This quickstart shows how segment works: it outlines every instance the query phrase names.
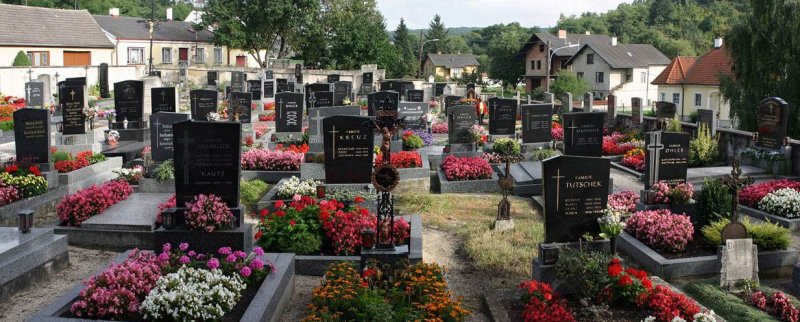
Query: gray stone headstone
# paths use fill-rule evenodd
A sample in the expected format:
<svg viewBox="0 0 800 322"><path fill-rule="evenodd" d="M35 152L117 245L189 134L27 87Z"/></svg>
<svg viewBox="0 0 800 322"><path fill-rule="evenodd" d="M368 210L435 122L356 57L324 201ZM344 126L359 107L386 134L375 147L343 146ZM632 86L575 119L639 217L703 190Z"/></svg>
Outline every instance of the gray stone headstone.
<svg viewBox="0 0 800 322"><path fill-rule="evenodd" d="M562 113L567 113L572 112L573 104L573 98L571 93L564 93L561 95L562 107Z"/></svg>
<svg viewBox="0 0 800 322"><path fill-rule="evenodd" d="M637 97L635 97L631 99L632 112L632 123L637 125L642 123L643 122L643 118L642 99Z"/></svg>
<svg viewBox="0 0 800 322"><path fill-rule="evenodd" d="M555 96L553 93L547 92L544 95L544 102L547 103L554 103L555 101Z"/></svg>
<svg viewBox="0 0 800 322"><path fill-rule="evenodd" d="M44 107L44 83L37 81L32 81L25 84L26 99L26 103L27 107L32 108L38 108L40 109Z"/></svg>
<svg viewBox="0 0 800 322"><path fill-rule="evenodd" d="M46 74L42 74L44 75L40 75L36 78L43 83L43 96L44 104L48 106L53 103L52 89L51 84L51 80L50 75Z"/></svg>
<svg viewBox="0 0 800 322"><path fill-rule="evenodd" d="M398 106L398 116L401 118L405 118L405 127L412 129L424 129L426 126L425 116L428 112L428 104L423 102L400 102Z"/></svg>
<svg viewBox="0 0 800 322"><path fill-rule="evenodd" d="M616 125L616 96L614 95L608 95L607 100L607 126L612 127Z"/></svg>
<svg viewBox="0 0 800 322"><path fill-rule="evenodd" d="M593 93L588 92L590 93L585 93L583 99L583 108L584 112L591 112L593 107L593 101L594 97Z"/></svg>
<svg viewBox="0 0 800 322"><path fill-rule="evenodd" d="M314 152L319 153L323 152L324 147L323 142L324 140L322 130L323 120L328 117L339 115L359 116L361 113L359 106L341 106L337 107L312 108L308 109L309 125L308 129L309 137L309 152Z"/></svg>
<svg viewBox="0 0 800 322"><path fill-rule="evenodd" d="M654 184L660 181L664 181L670 184L686 183L688 166L690 134L686 133L656 131L647 133L645 139L645 189L650 188Z"/></svg>
<svg viewBox="0 0 800 322"><path fill-rule="evenodd" d="M758 250L756 245L754 245L752 239L749 238L745 239L727 239L718 256L720 261L720 286L725 289L732 290L736 290L740 288L741 282L750 281L758 283L759 279L758 272Z"/></svg>

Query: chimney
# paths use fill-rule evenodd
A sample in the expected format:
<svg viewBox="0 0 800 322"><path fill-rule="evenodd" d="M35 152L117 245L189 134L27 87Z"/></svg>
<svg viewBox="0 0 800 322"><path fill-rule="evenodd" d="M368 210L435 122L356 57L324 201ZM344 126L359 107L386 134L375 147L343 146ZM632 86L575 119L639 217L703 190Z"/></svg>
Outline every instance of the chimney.
<svg viewBox="0 0 800 322"><path fill-rule="evenodd" d="M615 36L614 36L612 37L611 38L611 46L617 46L618 40L619 39Z"/></svg>
<svg viewBox="0 0 800 322"><path fill-rule="evenodd" d="M561 39L566 39L567 37L567 31L563 29L559 29L558 32L558 38Z"/></svg>
<svg viewBox="0 0 800 322"><path fill-rule="evenodd" d="M591 35L591 33L588 29L586 32L585 30L585 35Z"/></svg>
<svg viewBox="0 0 800 322"><path fill-rule="evenodd" d="M110 8L109 11L109 15L113 17L118 17L120 12L119 8Z"/></svg>
<svg viewBox="0 0 800 322"><path fill-rule="evenodd" d="M720 37L716 37L714 41L714 48L717 49L721 48L723 44L723 39Z"/></svg>
<svg viewBox="0 0 800 322"><path fill-rule="evenodd" d="M173 19L173 9L171 8L167 8L166 11L166 18L168 21L172 21Z"/></svg>

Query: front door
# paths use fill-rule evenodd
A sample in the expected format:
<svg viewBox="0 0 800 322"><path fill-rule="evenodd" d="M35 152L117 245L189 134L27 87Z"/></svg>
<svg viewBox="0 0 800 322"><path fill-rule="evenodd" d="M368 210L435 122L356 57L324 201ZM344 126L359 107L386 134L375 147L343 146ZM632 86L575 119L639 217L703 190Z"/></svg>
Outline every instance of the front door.
<svg viewBox="0 0 800 322"><path fill-rule="evenodd" d="M189 52L188 48L179 48L179 60L185 62L189 61L188 60L188 52Z"/></svg>
<svg viewBox="0 0 800 322"><path fill-rule="evenodd" d="M246 67L246 56L241 55L236 57L236 66L239 67Z"/></svg>
<svg viewBox="0 0 800 322"><path fill-rule="evenodd" d="M86 66L91 65L91 56L90 52L86 51L64 51L64 66Z"/></svg>

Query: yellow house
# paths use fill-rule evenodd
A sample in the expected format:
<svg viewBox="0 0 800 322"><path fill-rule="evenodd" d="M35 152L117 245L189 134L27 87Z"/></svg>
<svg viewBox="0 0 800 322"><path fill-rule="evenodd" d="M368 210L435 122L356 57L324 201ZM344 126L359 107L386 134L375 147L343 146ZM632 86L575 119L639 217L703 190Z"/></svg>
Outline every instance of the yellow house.
<svg viewBox="0 0 800 322"><path fill-rule="evenodd" d="M16 55L21 51L25 53L33 66L88 66L111 62L114 46L106 36L87 10L76 10L54 9L16 5L0 4L0 63L0 67L12 66Z"/></svg>
<svg viewBox="0 0 800 322"><path fill-rule="evenodd" d="M469 54L428 54L423 65L423 72L425 77L432 75L440 77L446 80L460 77L466 73L470 74L475 72L480 64L479 64L475 55Z"/></svg>

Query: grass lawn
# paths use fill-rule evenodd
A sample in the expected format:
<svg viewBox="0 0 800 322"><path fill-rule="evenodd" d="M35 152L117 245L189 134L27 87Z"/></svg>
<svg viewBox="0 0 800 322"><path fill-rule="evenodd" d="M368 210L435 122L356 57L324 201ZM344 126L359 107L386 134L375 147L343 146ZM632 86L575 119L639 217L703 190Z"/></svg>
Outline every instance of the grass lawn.
<svg viewBox="0 0 800 322"><path fill-rule="evenodd" d="M691 296L700 303L730 322L771 321L779 321L767 313L747 303L739 297L720 289L717 279L709 279L691 282L683 287L686 293ZM768 296L777 291L777 290L764 286L759 286L753 291L762 291ZM789 294L785 295L794 303L799 303L795 297Z"/></svg>

